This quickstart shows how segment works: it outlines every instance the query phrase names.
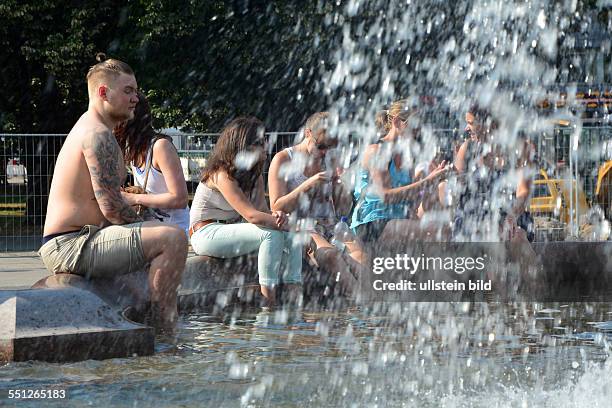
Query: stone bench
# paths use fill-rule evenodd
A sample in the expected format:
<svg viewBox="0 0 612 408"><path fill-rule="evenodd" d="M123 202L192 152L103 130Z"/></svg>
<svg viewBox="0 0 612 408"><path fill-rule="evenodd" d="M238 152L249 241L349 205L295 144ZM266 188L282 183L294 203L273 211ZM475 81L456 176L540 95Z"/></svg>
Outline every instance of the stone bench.
<svg viewBox="0 0 612 408"><path fill-rule="evenodd" d="M501 243L435 243L413 242L412 245L398 242L387 242L377 243L375 247L365 248L372 254L383 254L388 257L394 254L422 254L426 246L430 245L428 255L441 256L451 256L463 247L476 253L480 250L489 255L492 263L490 276L498 286L496 292L502 295L501 299L516 299L516 295L525 300L549 302L596 301L612 301L612 241L587 242L583 241L563 241L561 242L537 242L530 245L536 256L534 273L521 275L518 265L510 266L509 261L511 252L521 254L520 259L528 259L522 255L530 249L520 248L517 244ZM470 273L453 276L457 279L465 281L470 278ZM443 291L439 291L440 297L433 300L447 300L448 296ZM420 274L414 278L432 279L432 275ZM480 278L481 272L474 272L473 278ZM439 278L448 277L448 273L442 273Z"/></svg>
<svg viewBox="0 0 612 408"><path fill-rule="evenodd" d="M183 313L213 308L221 309L234 305L258 306L263 303L257 277L257 253L225 259L202 256L188 257L178 293L179 311ZM584 286L584 291L595 290L612 286L612 241L603 242L558 242L536 243L532 246L542 262L544 275L542 278L551 288L564 286L573 281ZM105 280L95 279L88 281L73 275L57 275L46 278L34 285L35 288L64 286L74 286L89 290L109 303L121 309L131 306L137 309L145 309L149 300L148 279L145 271ZM326 293L325 285L327 278L323 272L303 262L303 273L305 306L312 309L323 307L341 307L347 304L346 299L332 299L333 295Z"/></svg>
<svg viewBox="0 0 612 408"><path fill-rule="evenodd" d="M188 257L179 292L179 311L186 312L210 308L222 308L233 305L254 306L259 306L263 304L263 297L261 296L257 273L257 254L255 253L234 258L224 259L202 256ZM304 261L302 270L303 280L304 305L310 309L317 309L326 303L325 285L327 278L323 272ZM282 283L278 290L279 297L282 293Z"/></svg>
<svg viewBox="0 0 612 408"><path fill-rule="evenodd" d="M178 297L179 309L182 313L211 307L224 308L233 304L256 305L262 303L263 299L261 295L257 275L257 253L226 259L201 256L188 257L181 284L178 289Z"/></svg>
<svg viewBox="0 0 612 408"><path fill-rule="evenodd" d="M563 242L539 242L533 244L534 250L541 260L545 279L548 287L545 298L554 301L562 301L573 298L575 293L582 293L592 295L592 300L599 300L612 301L612 241L587 242L579 241L565 241Z"/></svg>
<svg viewBox="0 0 612 408"><path fill-rule="evenodd" d="M181 313L203 310L222 309L233 305L258 306L263 304L257 274L257 253L226 259L203 256L191 256L187 260L181 283L178 289L178 306ZM82 276L67 274L58 274L47 277L36 283L32 288L76 287L90 291L121 311L129 307L139 310L142 314L146 313L150 296L148 284L148 275L144 270L133 274L121 275L111 279L95 279L85 280ZM305 262L303 266L304 290L307 300L319 304L323 293L322 285L325 278L320 271L311 267Z"/></svg>

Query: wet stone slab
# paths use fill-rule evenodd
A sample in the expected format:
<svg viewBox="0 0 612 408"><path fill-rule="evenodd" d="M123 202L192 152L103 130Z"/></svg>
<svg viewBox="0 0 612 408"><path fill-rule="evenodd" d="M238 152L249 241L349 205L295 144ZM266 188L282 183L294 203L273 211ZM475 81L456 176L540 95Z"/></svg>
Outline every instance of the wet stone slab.
<svg viewBox="0 0 612 408"><path fill-rule="evenodd" d="M227 259L214 258L205 256L188 257L178 293L179 311L186 312L215 306L223 308L232 304L257 304L262 301L257 276L257 254Z"/></svg>
<svg viewBox="0 0 612 408"><path fill-rule="evenodd" d="M239 306L255 307L265 305L265 300L262 296L258 280L257 252L239 257L224 259L205 256L191 256L187 260L181 283L178 289L178 304L180 313L188 313L194 311L214 309L222 309L226 307ZM332 308L347 307L347 299L327 295L326 283L328 279L326 274L304 261L302 266L304 307L310 310L317 310L321 308ZM277 301L282 303L284 286L281 282L277 288Z"/></svg>
<svg viewBox="0 0 612 408"><path fill-rule="evenodd" d="M118 310L104 301L94 293L77 287L65 286L52 288L9 291L0 291L0 362L38 360L52 362L65 362L92 359L101 359L154 354L154 332L152 328L130 322L122 318Z"/></svg>

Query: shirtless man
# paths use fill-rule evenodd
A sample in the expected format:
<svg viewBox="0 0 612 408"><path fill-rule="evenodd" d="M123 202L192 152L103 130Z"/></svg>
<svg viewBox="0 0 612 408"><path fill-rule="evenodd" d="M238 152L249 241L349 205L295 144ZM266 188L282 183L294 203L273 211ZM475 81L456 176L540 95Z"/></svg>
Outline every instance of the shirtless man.
<svg viewBox="0 0 612 408"><path fill-rule="evenodd" d="M121 61L109 59L92 66L87 75L89 102L88 110L81 116L68 135L58 156L50 191L42 246L39 253L47 269L54 273L73 273L87 277L106 278L142 270L148 265L152 305L157 323L162 328L172 328L177 319L177 290L185 264L187 252L186 234L178 227L157 222L143 222L122 197L121 186L126 177L125 166L120 149L111 131L118 123L132 118L138 100L136 79L131 68Z"/></svg>

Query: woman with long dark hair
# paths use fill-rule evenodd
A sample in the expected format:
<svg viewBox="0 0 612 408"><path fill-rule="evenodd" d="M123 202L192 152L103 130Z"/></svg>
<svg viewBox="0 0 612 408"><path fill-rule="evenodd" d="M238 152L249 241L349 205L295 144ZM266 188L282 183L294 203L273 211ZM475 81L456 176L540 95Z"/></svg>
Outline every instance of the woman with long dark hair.
<svg viewBox="0 0 612 408"><path fill-rule="evenodd" d="M267 156L263 122L253 117L242 117L233 120L224 128L207 162L195 194L190 213L190 228L191 244L196 254L222 258L231 258L258 251L258 272L262 295L266 298L269 304L274 304L276 286L282 281L290 292L296 292L301 284L301 246L288 231L287 218L286 213L279 211L270 212L264 196L263 166ZM285 269L281 271L281 264L285 265Z"/></svg>
<svg viewBox="0 0 612 408"><path fill-rule="evenodd" d="M526 140L518 139L516 145L510 150L501 140L508 137L500 131L498 122L489 110L474 104L469 109L465 116L468 137L460 147L454 164L463 181L456 201L457 207L455 214L454 237L464 240L495 238L498 234L498 224L502 226L505 231L500 237L502 241L512 241L525 242L531 233L530 216L525 212L530 194L533 173L531 145ZM495 217L497 223L491 223ZM489 238L483 236L490 233Z"/></svg>
<svg viewBox="0 0 612 408"><path fill-rule="evenodd" d="M187 189L178 153L170 138L155 131L152 124L152 115L149 103L144 95L138 92L139 101L134 109L134 118L118 126L114 131L116 139L124 154L124 161L130 164L136 186L144 186L146 178L146 194L136 194L122 191L123 198L131 205L143 205L151 210L151 217L159 220L177 225L187 232L189 218L188 197Z"/></svg>

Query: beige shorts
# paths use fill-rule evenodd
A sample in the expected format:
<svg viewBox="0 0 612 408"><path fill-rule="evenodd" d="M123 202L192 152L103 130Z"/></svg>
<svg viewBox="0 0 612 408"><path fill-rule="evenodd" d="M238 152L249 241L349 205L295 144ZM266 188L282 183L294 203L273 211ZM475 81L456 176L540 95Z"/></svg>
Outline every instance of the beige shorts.
<svg viewBox="0 0 612 408"><path fill-rule="evenodd" d="M53 273L71 273L94 278L102 277L107 278L143 270L147 266L142 247L141 234L142 222L124 225L114 225L103 228L92 225L85 225L81 231L64 234L50 240L40 248L39 253L47 269Z"/></svg>

